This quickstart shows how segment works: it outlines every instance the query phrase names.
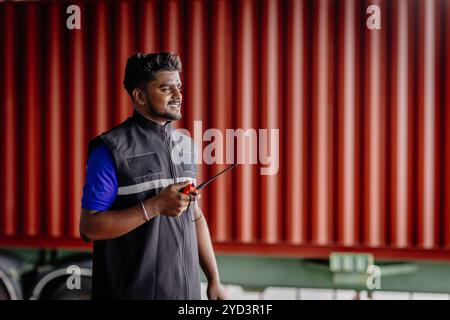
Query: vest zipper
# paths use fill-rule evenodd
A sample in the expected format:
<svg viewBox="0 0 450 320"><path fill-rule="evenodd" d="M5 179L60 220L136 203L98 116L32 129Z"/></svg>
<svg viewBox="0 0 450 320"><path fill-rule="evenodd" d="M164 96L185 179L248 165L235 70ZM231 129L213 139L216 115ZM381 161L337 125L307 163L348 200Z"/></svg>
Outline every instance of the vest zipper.
<svg viewBox="0 0 450 320"><path fill-rule="evenodd" d="M171 151L170 142L167 136L167 130L164 126L164 141L166 145L169 155L170 168L172 176L174 179L175 183L179 182L177 180L177 178L175 168L174 168L171 156Z"/></svg>
<svg viewBox="0 0 450 320"><path fill-rule="evenodd" d="M185 229L183 217L181 216L180 218L182 230L182 248L181 252L183 267L184 274L185 278L186 292L186 299L189 299L189 287L188 274L186 270L185 255ZM164 127L164 139L169 155L170 168L172 176L173 176L175 183L177 183L177 177L174 165L173 164L171 154L171 149L170 142L167 136L167 129L168 128Z"/></svg>

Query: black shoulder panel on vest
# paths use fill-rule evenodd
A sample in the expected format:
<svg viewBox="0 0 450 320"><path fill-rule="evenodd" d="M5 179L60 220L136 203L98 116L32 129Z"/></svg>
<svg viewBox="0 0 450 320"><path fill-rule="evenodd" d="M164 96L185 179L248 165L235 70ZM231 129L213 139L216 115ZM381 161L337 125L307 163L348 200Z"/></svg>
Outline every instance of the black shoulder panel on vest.
<svg viewBox="0 0 450 320"><path fill-rule="evenodd" d="M87 159L89 159L91 153L96 147L102 143L102 141L101 136L97 136L91 140L90 141L88 145L87 155Z"/></svg>
<svg viewBox="0 0 450 320"><path fill-rule="evenodd" d="M129 117L127 120L105 132L104 132L100 135L96 136L95 138L91 139L88 145L87 155L87 159L89 159L91 152L98 146L102 143L105 143L104 139L101 137L114 131L118 131L117 129L123 128L125 126L129 125L130 119Z"/></svg>

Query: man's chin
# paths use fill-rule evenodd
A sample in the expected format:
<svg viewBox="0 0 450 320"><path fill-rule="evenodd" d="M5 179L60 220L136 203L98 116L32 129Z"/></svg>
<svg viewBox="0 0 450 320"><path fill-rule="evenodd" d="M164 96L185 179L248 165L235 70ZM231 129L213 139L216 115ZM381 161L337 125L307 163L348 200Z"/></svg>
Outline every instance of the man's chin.
<svg viewBox="0 0 450 320"><path fill-rule="evenodd" d="M175 121L176 120L180 120L182 117L182 115L180 111L176 111L178 112L173 112L167 113L165 114L165 118L169 120Z"/></svg>

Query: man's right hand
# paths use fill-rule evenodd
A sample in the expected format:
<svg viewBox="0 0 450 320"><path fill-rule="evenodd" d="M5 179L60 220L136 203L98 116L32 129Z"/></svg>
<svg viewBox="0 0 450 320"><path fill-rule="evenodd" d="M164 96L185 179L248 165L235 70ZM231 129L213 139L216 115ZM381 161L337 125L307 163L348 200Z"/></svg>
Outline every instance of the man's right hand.
<svg viewBox="0 0 450 320"><path fill-rule="evenodd" d="M157 195L144 201L144 205L148 208L147 209L157 215L164 215L168 216L175 217L179 216L182 212L186 210L188 206L190 201L194 201L200 199L201 195L198 193L194 195L186 195L178 191L190 184L189 180L184 182L176 183L170 185L165 188Z"/></svg>
<svg viewBox="0 0 450 320"><path fill-rule="evenodd" d="M144 214L141 205L137 204L128 208L120 210L104 211L98 211L83 209L81 210L80 227L80 234L85 242L93 241L112 239L124 235L147 221L159 215L163 215L175 217L180 215L188 207L190 198L192 202L200 198L200 194L190 195L186 195L179 192L180 189L188 185L189 181L170 185L164 189L161 193L151 198L145 200L143 203L149 215L148 219Z"/></svg>

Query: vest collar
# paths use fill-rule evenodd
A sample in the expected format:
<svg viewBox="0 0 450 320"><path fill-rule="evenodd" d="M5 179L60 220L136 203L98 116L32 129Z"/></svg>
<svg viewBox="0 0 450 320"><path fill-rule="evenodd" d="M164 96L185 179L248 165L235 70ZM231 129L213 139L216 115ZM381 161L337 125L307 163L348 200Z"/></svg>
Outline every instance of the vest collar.
<svg viewBox="0 0 450 320"><path fill-rule="evenodd" d="M132 117L135 122L144 129L146 130L150 130L158 133L162 133L165 131L170 132L172 128L171 125L171 121L167 121L165 125L161 125L153 121L146 118L142 115L136 110L134 110Z"/></svg>

